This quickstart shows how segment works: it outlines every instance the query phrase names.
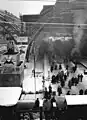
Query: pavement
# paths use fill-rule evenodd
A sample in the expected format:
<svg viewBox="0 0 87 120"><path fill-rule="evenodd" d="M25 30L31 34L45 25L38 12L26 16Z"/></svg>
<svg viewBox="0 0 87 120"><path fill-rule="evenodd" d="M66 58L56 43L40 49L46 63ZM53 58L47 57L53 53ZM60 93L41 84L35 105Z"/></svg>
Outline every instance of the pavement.
<svg viewBox="0 0 87 120"><path fill-rule="evenodd" d="M35 70L36 71L36 78L35 79L32 71L34 67L34 65L33 65L33 61L31 61L30 63L26 63L27 69L24 70L24 81L23 81L23 88L26 92L32 91L32 92L35 92L35 84L36 84L36 91L38 91L38 90L42 89L42 68L41 65L38 63L38 67L36 65L37 69ZM37 70L37 69L39 69ZM37 73L38 72L38 74ZM35 82L37 82L35 83ZM40 67L41 67L41 68Z"/></svg>
<svg viewBox="0 0 87 120"><path fill-rule="evenodd" d="M28 67L24 70L24 74L23 89L24 91L28 92L30 91L35 92L35 88L36 86L36 91L43 90L43 82L42 84L43 79L42 77L44 73L43 67L43 61L36 62L36 70L35 68L36 73L36 77L34 79L34 76L32 72L33 68L34 68L34 64L33 59L29 62L26 62L26 66ZM87 89L87 75L84 75L84 70L87 68L82 67L84 66L78 65L78 67L75 73L70 73L68 78L67 79L66 83L65 81L65 86L66 87L62 88L63 94L62 94L63 96L66 95L67 91L69 90L68 85L68 81L74 76L76 76L81 73L83 74L83 81L78 83L77 87L73 86L72 87L71 94L74 93L79 94L79 90L82 88L83 90ZM51 83L51 79L47 80L46 78L45 83L45 88L46 86L48 90L48 86L51 84L53 92L54 91L56 91L57 94L57 89L59 84L57 83L58 84L53 84ZM31 95L27 94L24 98L23 96L22 99L34 99L35 97L35 95ZM45 68L47 71L46 70L45 74L47 73L46 77L47 76L48 76L49 65L47 60L47 63L45 59ZM50 73L50 79L53 74L55 74L55 76L58 72L58 70L55 70L51 73L50 71L49 75ZM65 71L65 66L63 63L62 66L63 71ZM36 98L38 97L42 97L42 95L37 95ZM74 66L72 65L71 64L70 62L70 65L71 66Z"/></svg>

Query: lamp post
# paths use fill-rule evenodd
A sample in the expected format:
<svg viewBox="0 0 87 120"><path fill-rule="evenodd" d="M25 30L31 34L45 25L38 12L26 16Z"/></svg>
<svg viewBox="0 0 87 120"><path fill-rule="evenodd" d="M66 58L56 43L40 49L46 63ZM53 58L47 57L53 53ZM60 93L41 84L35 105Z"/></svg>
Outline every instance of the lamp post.
<svg viewBox="0 0 87 120"><path fill-rule="evenodd" d="M43 81L42 79L43 87L43 93L45 89L45 83L44 74L42 77Z"/></svg>
<svg viewBox="0 0 87 120"><path fill-rule="evenodd" d="M36 66L35 55L35 41L34 43L34 83L35 87L34 85L35 89L35 100L36 98L36 79L35 70Z"/></svg>

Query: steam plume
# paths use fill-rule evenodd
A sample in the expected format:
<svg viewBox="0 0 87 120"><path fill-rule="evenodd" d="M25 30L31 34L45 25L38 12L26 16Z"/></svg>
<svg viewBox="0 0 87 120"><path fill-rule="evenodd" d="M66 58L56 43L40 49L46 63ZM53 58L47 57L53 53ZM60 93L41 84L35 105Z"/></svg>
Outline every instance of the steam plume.
<svg viewBox="0 0 87 120"><path fill-rule="evenodd" d="M78 10L74 12L74 17L73 15L74 19L73 22L76 24L80 24L78 26L74 26L73 30L73 34L75 43L75 45L72 51L71 55L73 55L75 52L79 54L80 56L80 46L81 40L84 32L83 28L84 30L84 26L80 25L83 24L86 22L87 18L87 12L86 14L87 11L85 10Z"/></svg>

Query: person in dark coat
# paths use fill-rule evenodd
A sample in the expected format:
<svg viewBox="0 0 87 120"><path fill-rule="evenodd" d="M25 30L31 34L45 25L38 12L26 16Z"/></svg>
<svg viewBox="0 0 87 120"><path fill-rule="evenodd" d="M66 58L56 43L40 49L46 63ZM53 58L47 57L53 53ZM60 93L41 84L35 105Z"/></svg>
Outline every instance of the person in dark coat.
<svg viewBox="0 0 87 120"><path fill-rule="evenodd" d="M81 81L82 83L83 77L82 73L80 76Z"/></svg>
<svg viewBox="0 0 87 120"><path fill-rule="evenodd" d="M51 101L49 99L45 99L43 103L43 109L45 117L45 120L50 120L50 117L51 113L50 115L51 111Z"/></svg>
<svg viewBox="0 0 87 120"><path fill-rule="evenodd" d="M52 65L50 71L53 72L53 67Z"/></svg>
<svg viewBox="0 0 87 120"><path fill-rule="evenodd" d="M56 102L54 95L51 99L51 104L53 109L53 102Z"/></svg>
<svg viewBox="0 0 87 120"><path fill-rule="evenodd" d="M55 65L55 70L57 70L57 65Z"/></svg>
<svg viewBox="0 0 87 120"><path fill-rule="evenodd" d="M65 83L64 79L61 79L61 83L62 89L65 85Z"/></svg>
<svg viewBox="0 0 87 120"><path fill-rule="evenodd" d="M49 94L53 93L52 92L52 88L50 84L49 86Z"/></svg>
<svg viewBox="0 0 87 120"><path fill-rule="evenodd" d="M56 77L56 81L58 84L59 79L59 75L57 73Z"/></svg>
<svg viewBox="0 0 87 120"><path fill-rule="evenodd" d="M54 106L54 102L56 105L56 100L54 96L53 96L51 100L51 116L52 120L55 120L56 114L56 106Z"/></svg>
<svg viewBox="0 0 87 120"><path fill-rule="evenodd" d="M80 75L78 73L78 81L80 81Z"/></svg>
<svg viewBox="0 0 87 120"><path fill-rule="evenodd" d="M55 75L52 75L52 83L55 83L56 82L56 78Z"/></svg>
<svg viewBox="0 0 87 120"><path fill-rule="evenodd" d="M63 69L62 68L61 64L59 64L59 70Z"/></svg>
<svg viewBox="0 0 87 120"><path fill-rule="evenodd" d="M84 93L86 96L87 94L87 88Z"/></svg>
<svg viewBox="0 0 87 120"><path fill-rule="evenodd" d="M73 68L73 72L75 73L77 69L77 65L76 64Z"/></svg>
<svg viewBox="0 0 87 120"><path fill-rule="evenodd" d="M77 77L75 80L75 85L76 87L79 82Z"/></svg>
<svg viewBox="0 0 87 120"><path fill-rule="evenodd" d="M34 108L37 108L35 109L39 108L39 103L40 105L39 98L37 98L35 102Z"/></svg>
<svg viewBox="0 0 87 120"><path fill-rule="evenodd" d="M67 65L66 65L66 69L67 71L69 66Z"/></svg>
<svg viewBox="0 0 87 120"><path fill-rule="evenodd" d="M71 79L71 86L73 86L75 82L75 78L73 76Z"/></svg>
<svg viewBox="0 0 87 120"><path fill-rule="evenodd" d="M44 97L46 99L48 99L48 94L49 94L47 90L47 88L45 88L45 92Z"/></svg>
<svg viewBox="0 0 87 120"><path fill-rule="evenodd" d="M72 83L71 79L70 81L69 79L68 85L69 89L71 89Z"/></svg>
<svg viewBox="0 0 87 120"><path fill-rule="evenodd" d="M62 89L61 86L60 87L59 85L57 90L59 97L62 93Z"/></svg>
<svg viewBox="0 0 87 120"><path fill-rule="evenodd" d="M82 88L81 90L80 88L79 95L83 95L84 93Z"/></svg>
<svg viewBox="0 0 87 120"><path fill-rule="evenodd" d="M68 90L67 93L67 95L70 95L70 90Z"/></svg>
<svg viewBox="0 0 87 120"><path fill-rule="evenodd" d="M64 79L66 82L67 77L66 73L65 75L64 73Z"/></svg>

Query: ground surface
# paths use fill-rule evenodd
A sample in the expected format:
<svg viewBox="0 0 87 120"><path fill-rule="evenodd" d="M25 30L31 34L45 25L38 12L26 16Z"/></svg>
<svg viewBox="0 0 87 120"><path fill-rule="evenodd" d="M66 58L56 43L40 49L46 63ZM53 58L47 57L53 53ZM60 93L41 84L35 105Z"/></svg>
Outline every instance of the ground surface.
<svg viewBox="0 0 87 120"><path fill-rule="evenodd" d="M42 90L43 89L42 85L43 87L42 79L43 81L42 77L44 72L43 67L43 61L37 62L36 63L36 70L35 68L36 74L36 78L32 77L34 76L32 72L33 68L34 68L34 64L33 59L28 63L26 63L27 69L24 70L24 79L23 86L23 90L27 92L32 91L30 92L35 92L35 88L36 86L36 91ZM79 94L79 90L82 89L84 90L87 89L87 75L84 75L84 72L85 68L80 65L78 65L77 71L74 73L70 73L70 74L65 84L65 87L62 89L63 93L62 95L65 95L68 90L68 81L73 77L71 76L76 76L81 73L83 74L83 81L78 83L77 87L73 86L71 92L72 93ZM35 96L33 93L33 95L26 94L28 95L23 95L21 99L27 99L25 100L31 99L35 99L36 96L37 99L37 97L41 98L42 96L43 95L39 94ZM58 84L51 84L51 81L46 79L45 84L45 85L48 89L49 84L53 85L52 86L52 90L57 92L57 90ZM45 61L45 68L44 66L45 70L45 74L46 78L48 76L48 72L49 68L50 67L47 59ZM58 72L58 70L55 71L54 69L53 73L50 73L50 79L53 74L57 74ZM62 66L63 71L65 71L65 66L63 63ZM72 66L70 63L70 67Z"/></svg>

